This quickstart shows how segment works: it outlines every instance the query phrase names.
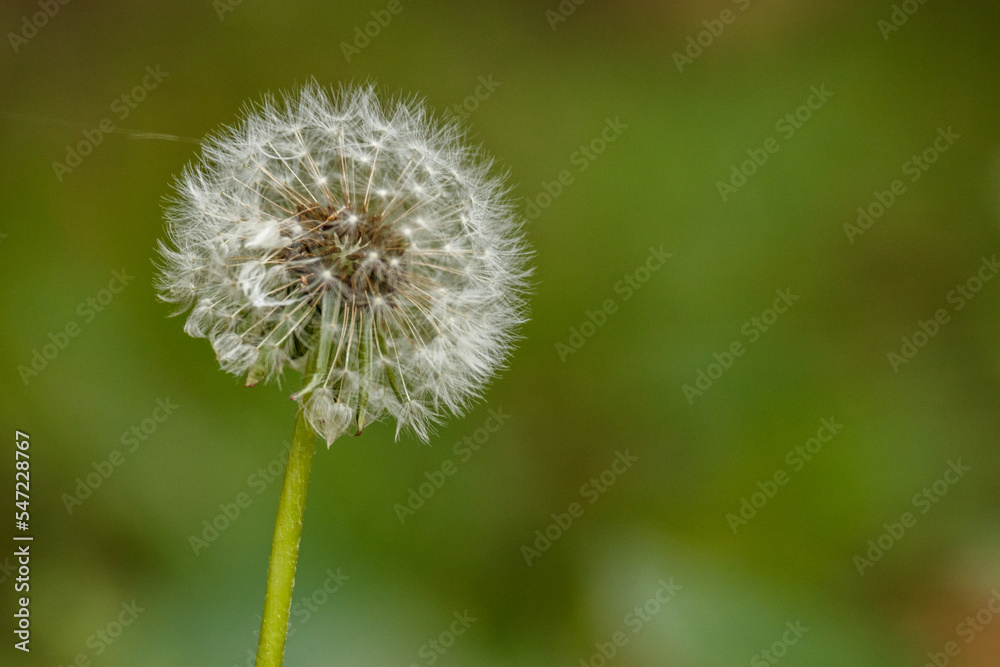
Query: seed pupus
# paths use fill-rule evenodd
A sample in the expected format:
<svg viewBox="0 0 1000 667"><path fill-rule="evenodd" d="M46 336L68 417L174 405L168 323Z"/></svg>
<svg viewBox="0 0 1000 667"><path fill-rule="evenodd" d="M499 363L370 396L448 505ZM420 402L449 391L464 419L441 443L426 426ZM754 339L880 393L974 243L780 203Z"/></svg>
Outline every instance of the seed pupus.
<svg viewBox="0 0 1000 667"><path fill-rule="evenodd" d="M367 306L374 297L382 297L390 305L394 305L391 297L405 278L405 272L398 258L402 257L407 247L403 237L388 224L382 215L365 212L355 212L349 205L339 208L313 203L309 206L297 205L294 225L298 227L292 235L295 240L278 254L277 259L286 263L292 272L298 275L303 290L318 300L327 289L338 288L346 303Z"/></svg>

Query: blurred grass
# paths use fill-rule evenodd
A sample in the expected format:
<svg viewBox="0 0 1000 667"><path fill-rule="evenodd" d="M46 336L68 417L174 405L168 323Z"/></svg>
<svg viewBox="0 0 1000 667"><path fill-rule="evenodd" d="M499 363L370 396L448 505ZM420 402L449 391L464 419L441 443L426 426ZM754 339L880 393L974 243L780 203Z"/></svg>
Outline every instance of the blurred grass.
<svg viewBox="0 0 1000 667"><path fill-rule="evenodd" d="M410 3L360 55L345 63L339 44L384 4L246 1L219 20L210 3L66 5L19 53L0 54L0 114L30 114L94 127L151 64L171 73L120 127L196 138L235 118L244 102L306 82L377 81L388 92L417 92L442 111L473 93L481 74L502 84L469 118L471 136L495 156L520 197L532 198L567 168L574 182L527 229L538 263L532 317L512 364L471 414L448 422L429 447L392 439L392 428L381 424L316 456L295 595L308 596L338 567L351 579L290 638L286 665L426 664L417 651L465 608L479 619L441 659L443 665L579 664L670 576L685 587L614 659L621 665L725 665L748 662L798 618L812 630L785 660L803 665L914 665L955 637L956 624L982 607L997 579L997 461L1000 285L988 284L898 375L885 360L997 246L997 7L991 3L928 3L886 42L875 27L892 4L755 2L681 75L670 56L729 2L583 4L553 32L543 14L557 3ZM9 377L0 387L6 426L32 432L34 653L27 659L3 645L4 664L69 664L80 651L104 665L243 664L257 632L278 482L256 495L247 479L277 456L292 427L289 386L246 389L219 371L206 342L187 338L151 286L164 197L196 146L111 135L60 183L51 170L80 129L2 116L1 312L0 348ZM851 560L958 456L973 470L862 578ZM963 138L852 246L841 228L947 125ZM835 96L725 204L714 184L774 131L774 124L824 82ZM846 428L735 536L724 519L831 415ZM641 459L529 569L519 553L624 447ZM416 515L401 525L392 509L485 420L491 406L513 417ZM694 406L680 392L786 287L802 297ZM168 395L181 407L71 515L61 499ZM82 333L25 387L16 369L71 319ZM619 311L563 364L554 347L606 299L618 299ZM254 503L197 558L187 540L243 491ZM132 598L147 610L98 658L86 642ZM75 310L123 266L137 278L89 324ZM613 289L660 244L675 256L625 303ZM570 157L619 115L629 128L580 174ZM954 664L992 666L1000 648L1000 624L987 626ZM15 1L0 9L5 34L36 6Z"/></svg>

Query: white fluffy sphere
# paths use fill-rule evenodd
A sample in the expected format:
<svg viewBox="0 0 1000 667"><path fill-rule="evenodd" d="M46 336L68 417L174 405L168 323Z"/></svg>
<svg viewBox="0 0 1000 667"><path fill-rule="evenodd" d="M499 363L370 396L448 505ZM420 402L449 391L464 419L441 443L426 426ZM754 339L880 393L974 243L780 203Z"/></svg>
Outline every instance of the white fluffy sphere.
<svg viewBox="0 0 1000 667"><path fill-rule="evenodd" d="M507 358L516 326L523 322L527 251L501 179L489 175L490 161L465 145L458 125L433 119L422 104L413 100L381 101L372 87L344 88L331 93L313 84L279 102L269 99L248 111L240 123L207 139L200 162L186 169L178 184L179 195L168 212L169 244L161 244L163 263L159 284L161 297L191 311L184 329L192 336L209 338L225 371L247 375L247 384L276 378L289 365L305 371L305 387L293 397L304 402L309 423L330 442L345 432L360 432L366 422L387 415L422 438L446 410L460 413Z"/></svg>

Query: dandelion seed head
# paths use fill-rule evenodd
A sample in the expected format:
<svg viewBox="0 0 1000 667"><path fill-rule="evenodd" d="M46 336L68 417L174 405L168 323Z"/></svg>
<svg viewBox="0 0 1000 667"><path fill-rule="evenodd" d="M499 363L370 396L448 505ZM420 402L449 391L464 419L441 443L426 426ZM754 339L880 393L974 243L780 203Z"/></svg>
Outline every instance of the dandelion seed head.
<svg viewBox="0 0 1000 667"><path fill-rule="evenodd" d="M413 100L381 101L373 87L347 87L332 92L313 84L279 101L269 98L246 112L242 120L206 141L200 161L186 168L178 182L176 199L168 211L169 242L161 244L162 266L158 287L162 298L188 311L186 333L209 339L224 371L247 376L247 384L278 379L286 368L306 369L305 388L293 397L303 402L309 424L329 441L386 416L424 440L447 412L461 413L508 357L517 326L525 320L526 247L501 179L490 175L491 160L465 145L458 125L435 120L423 104Z"/></svg>

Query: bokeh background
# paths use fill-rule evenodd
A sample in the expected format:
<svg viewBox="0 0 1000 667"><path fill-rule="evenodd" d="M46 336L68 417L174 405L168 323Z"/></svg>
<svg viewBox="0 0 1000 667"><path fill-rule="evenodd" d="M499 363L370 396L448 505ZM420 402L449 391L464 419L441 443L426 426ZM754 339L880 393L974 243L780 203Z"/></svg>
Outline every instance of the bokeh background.
<svg viewBox="0 0 1000 667"><path fill-rule="evenodd" d="M311 482L286 665L604 665L699 667L750 664L986 667L1000 660L1000 548L1000 280L986 281L961 310L951 291L969 282L1000 246L1000 67L996 2L901 2L913 15L891 33L892 1L796 2L789 0L639 2L532 2L404 0L388 15L389 2L281 2L277 0L65 3L34 33L24 26L44 3L9 0L0 7L0 236L3 472L0 663L14 665L249 665L255 647L278 490L281 449L291 433L296 382L250 390L219 370L207 342L188 338L151 286L165 198L204 134L235 119L243 103L308 82L376 81L386 93L417 93L441 113L458 105L473 139L496 157L525 206L536 268L531 320L509 367L470 414L450 420L426 447L381 423L317 453ZM31 435L31 654L12 650L14 429ZM718 186L771 136L781 147L724 201ZM52 167L106 117L117 127L67 174ZM860 236L844 230L898 178L907 190ZM889 358L941 308L949 318L909 362L893 367ZM933 145L940 128L961 136L913 183L903 164ZM791 137L775 125L806 102L814 85L834 94ZM401 522L398 507L450 459L457 472ZM700 396L683 392L723 353L739 340L746 350ZM800 470L785 456L817 434L823 418L843 426ZM661 247L672 256L626 300L620 284ZM72 323L78 331L36 376L19 370ZM166 74L121 120L114 102L140 85L149 66ZM791 290L797 301L764 331L752 323L774 304L776 290ZM373 14L392 18L356 53L344 51ZM679 68L675 55L718 26L701 53ZM584 511L566 530L549 526L576 501ZM80 504L66 501L88 477L101 483ZM115 270L135 276L119 294L105 293ZM491 409L510 416L495 433L482 437ZM744 498L762 505L745 524L734 524ZM565 170L572 179L555 198L540 197ZM462 635L448 637L456 613L475 619ZM615 310L597 326L583 325L609 299ZM608 473L619 451L636 459L627 470ZM596 139L615 120L625 125L605 147ZM478 435L483 442L470 457L453 447ZM165 420L153 421L158 400L177 406ZM588 482L602 474L615 483L597 494ZM753 498L781 470L787 483Z"/></svg>

